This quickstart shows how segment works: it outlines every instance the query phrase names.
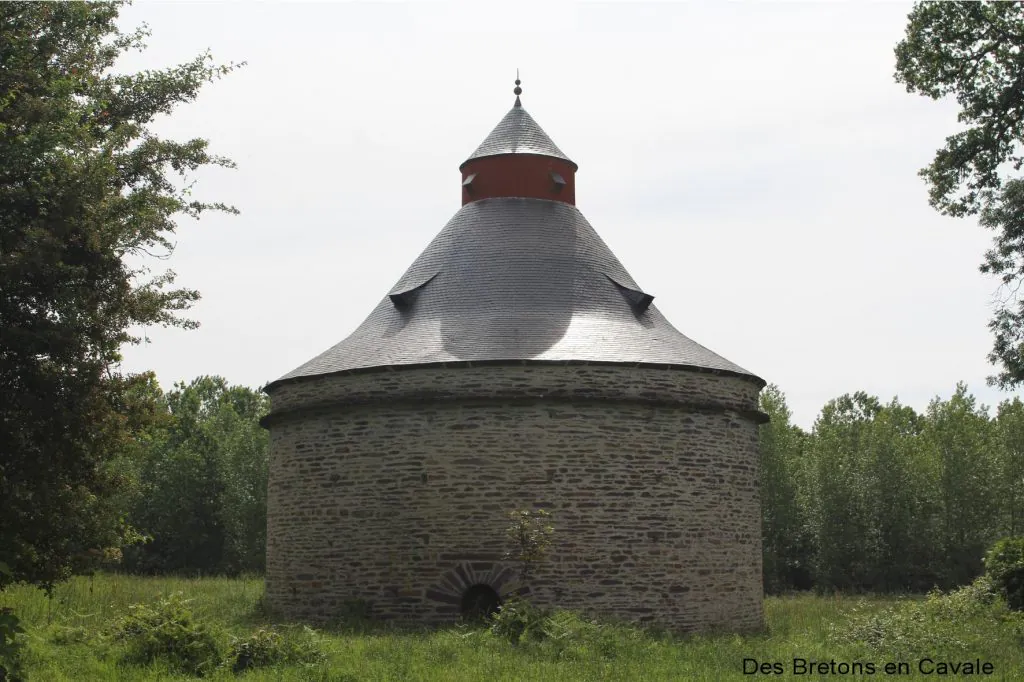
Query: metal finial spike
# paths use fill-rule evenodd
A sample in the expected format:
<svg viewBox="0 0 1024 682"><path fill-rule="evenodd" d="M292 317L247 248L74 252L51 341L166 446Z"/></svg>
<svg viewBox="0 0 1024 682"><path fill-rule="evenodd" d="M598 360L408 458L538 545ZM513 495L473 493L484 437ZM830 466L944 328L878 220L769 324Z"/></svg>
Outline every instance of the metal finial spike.
<svg viewBox="0 0 1024 682"><path fill-rule="evenodd" d="M519 71L517 67L517 76L515 82L516 86L513 91L516 96L515 106L520 108L521 104L519 97L522 93L522 89L520 86L521 82L519 76Z"/></svg>

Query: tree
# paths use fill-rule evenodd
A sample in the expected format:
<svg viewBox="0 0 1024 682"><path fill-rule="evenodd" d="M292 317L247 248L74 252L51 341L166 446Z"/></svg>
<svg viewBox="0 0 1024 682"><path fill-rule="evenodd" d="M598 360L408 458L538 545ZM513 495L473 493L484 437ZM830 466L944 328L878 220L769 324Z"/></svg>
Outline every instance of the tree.
<svg viewBox="0 0 1024 682"><path fill-rule="evenodd" d="M167 415L164 427L154 431L138 460L138 489L128 517L131 523L152 540L128 553L127 568L145 572L192 572L208 574L229 574L263 570L265 553L266 504L269 435L258 423L269 410L269 400L263 393L241 386L229 386L224 378L203 376L187 384L179 383L160 400Z"/></svg>
<svg viewBox="0 0 1024 682"><path fill-rule="evenodd" d="M144 388L151 378L117 373L121 345L138 341L128 331L135 325L198 326L177 316L199 298L196 291L170 288L175 276L170 271L148 279L149 269L129 266L124 259L170 249L177 215L198 217L207 210L235 211L224 204L192 200L188 176L204 165L232 166L229 160L209 154L206 140L171 141L159 138L149 128L154 118L194 99L203 85L235 67L214 65L207 53L175 68L131 74L112 74L113 63L125 50L142 48L147 28L125 34L115 25L122 3L20 3L0 3L0 322L0 392L0 554L0 586L21 581L48 587L70 575L77 558L120 546L127 531L113 502L127 482L113 465L154 411Z"/></svg>
<svg viewBox="0 0 1024 682"><path fill-rule="evenodd" d="M965 129L948 137L930 165L920 171L928 184L931 205L944 214L958 217L981 214L981 224L995 232L994 246L986 255L981 271L999 276L1002 283L1013 290L999 301L989 326L996 338L989 359L1002 368L990 381L1006 388L1024 383L1024 304L1016 295L1024 277L1024 181L1018 175L1024 162L1024 2L920 2L910 11L905 37L896 47L896 79L910 91L935 99L953 95L961 107L958 119Z"/></svg>
<svg viewBox="0 0 1024 682"><path fill-rule="evenodd" d="M763 573L765 592L776 593L789 589L809 587L812 540L807 531L807 522L797 491L807 488L804 484L802 462L806 434L790 422L791 414L783 394L776 385L768 385L759 396L760 409L770 416L770 421L760 426L762 527L763 551Z"/></svg>
<svg viewBox="0 0 1024 682"><path fill-rule="evenodd" d="M934 470L925 465L923 448L921 444L922 419L912 408L901 405L895 398L878 412L870 424L863 441L864 485L868 496L875 501L870 507L869 533L873 541L873 564L869 570L871 588L886 591L928 590L935 585L933 567L942 562L942 554L936 551L934 521L936 514L936 490Z"/></svg>
<svg viewBox="0 0 1024 682"><path fill-rule="evenodd" d="M873 522L875 500L872 494L871 471L867 455L867 446L871 425L883 408L877 398L862 392L844 395L827 403L815 423L808 453L809 463L810 498L806 500L809 525L817 548L815 560L815 582L819 588L832 589L864 588L871 585L878 559L879 545Z"/></svg>
<svg viewBox="0 0 1024 682"><path fill-rule="evenodd" d="M997 485L999 474L993 427L985 408L977 406L975 398L968 393L965 385L960 383L948 401L933 399L924 415L923 442L939 472L938 486L941 514L940 534L937 541L945 558L943 587L964 584L978 576L982 568L982 558L986 548L996 539L1003 500L998 498Z"/></svg>
<svg viewBox="0 0 1024 682"><path fill-rule="evenodd" d="M1011 400L1003 401L998 407L997 415L994 425L996 432L998 460L997 473L1000 488L996 499L1004 503L1003 516L998 535L1003 536L1019 536L1024 534L1024 403L1018 397Z"/></svg>

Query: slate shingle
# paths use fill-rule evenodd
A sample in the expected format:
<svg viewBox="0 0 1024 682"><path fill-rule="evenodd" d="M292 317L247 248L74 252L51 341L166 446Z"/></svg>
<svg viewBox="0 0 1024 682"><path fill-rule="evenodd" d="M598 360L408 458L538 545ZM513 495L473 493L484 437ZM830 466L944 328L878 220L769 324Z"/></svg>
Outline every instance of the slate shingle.
<svg viewBox="0 0 1024 682"><path fill-rule="evenodd" d="M561 202L536 199L494 198L471 202L460 209L365 320L349 337L278 380L378 367L466 361L568 361L661 364L709 369L757 377L678 332L652 304L641 312L620 292L620 287L643 292L576 207ZM397 293L410 304L397 307L392 298Z"/></svg>
<svg viewBox="0 0 1024 682"><path fill-rule="evenodd" d="M476 158L507 154L535 154L560 158L576 165L554 143L522 106L516 105L508 112L483 142L462 165Z"/></svg>

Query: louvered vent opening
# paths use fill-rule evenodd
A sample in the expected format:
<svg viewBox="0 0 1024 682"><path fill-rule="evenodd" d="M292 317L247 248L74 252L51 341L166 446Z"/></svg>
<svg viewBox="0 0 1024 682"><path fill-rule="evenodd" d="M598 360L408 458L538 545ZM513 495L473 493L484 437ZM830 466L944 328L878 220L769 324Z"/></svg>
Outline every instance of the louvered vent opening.
<svg viewBox="0 0 1024 682"><path fill-rule="evenodd" d="M559 192L566 186L566 182L562 175L556 172L551 171L550 175L553 185L553 189L555 192Z"/></svg>

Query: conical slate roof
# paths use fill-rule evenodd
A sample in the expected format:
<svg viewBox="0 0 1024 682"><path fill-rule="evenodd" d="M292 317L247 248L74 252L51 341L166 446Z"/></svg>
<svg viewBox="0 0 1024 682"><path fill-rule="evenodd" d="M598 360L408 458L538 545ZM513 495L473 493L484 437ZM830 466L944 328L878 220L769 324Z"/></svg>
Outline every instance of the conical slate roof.
<svg viewBox="0 0 1024 682"><path fill-rule="evenodd" d="M554 143L544 131L521 105L517 96L516 103L487 137L484 141L462 165L481 157L509 154L536 154L563 159L575 165Z"/></svg>
<svg viewBox="0 0 1024 682"><path fill-rule="evenodd" d="M278 380L379 367L459 362L532 361L650 364L694 367L756 377L678 332L652 304L576 207L560 201L502 197L469 202L461 208L360 326L348 338Z"/></svg>

